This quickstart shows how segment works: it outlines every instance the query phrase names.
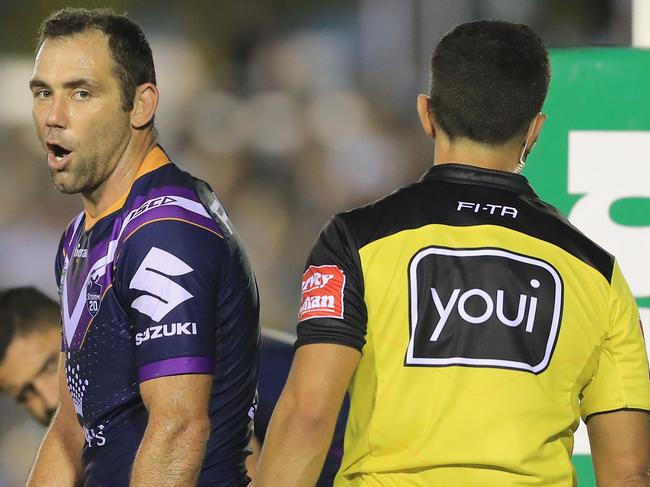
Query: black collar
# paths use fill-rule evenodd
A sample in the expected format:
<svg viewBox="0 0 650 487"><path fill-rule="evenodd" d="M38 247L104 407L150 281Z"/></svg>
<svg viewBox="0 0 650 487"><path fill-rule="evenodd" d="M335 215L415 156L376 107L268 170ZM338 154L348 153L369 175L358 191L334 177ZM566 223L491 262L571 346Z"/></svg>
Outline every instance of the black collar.
<svg viewBox="0 0 650 487"><path fill-rule="evenodd" d="M482 168L465 164L447 163L432 166L422 177L422 181L431 180L436 179L465 184L470 184L484 186L488 186L525 194L535 194L528 181L524 176L503 171Z"/></svg>

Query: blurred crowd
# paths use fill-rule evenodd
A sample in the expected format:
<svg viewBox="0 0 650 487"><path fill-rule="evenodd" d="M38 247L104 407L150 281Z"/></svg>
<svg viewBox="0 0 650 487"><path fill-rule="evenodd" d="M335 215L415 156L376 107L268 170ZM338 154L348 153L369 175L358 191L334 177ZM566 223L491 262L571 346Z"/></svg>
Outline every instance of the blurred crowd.
<svg viewBox="0 0 650 487"><path fill-rule="evenodd" d="M440 36L456 24L474 18L502 18L530 23L550 46L630 43L630 2L610 0L568 2L507 0L472 1L416 0L303 1L276 0L234 1L212 2L190 1L108 1L103 4L125 11L142 24L152 45L162 99L156 120L162 145L180 167L209 182L226 208L249 252L261 290L262 326L293 331L298 303L298 285L306 255L318 232L331 214L378 198L398 186L417 179L431 164L432 146L416 127L415 96L427 88L429 51ZM30 284L55 297L53 260L63 226L82 209L78 195L62 196L51 187L43 152L33 132L27 83L32 69L31 39L35 36L35 25L25 25L24 42L0 43L0 171L0 287ZM5 398L0 398L0 487L20 486L43 432ZM18 3L37 4L42 17L65 2L1 2L0 31L16 32L13 15L20 15ZM15 46L5 53L2 46Z"/></svg>

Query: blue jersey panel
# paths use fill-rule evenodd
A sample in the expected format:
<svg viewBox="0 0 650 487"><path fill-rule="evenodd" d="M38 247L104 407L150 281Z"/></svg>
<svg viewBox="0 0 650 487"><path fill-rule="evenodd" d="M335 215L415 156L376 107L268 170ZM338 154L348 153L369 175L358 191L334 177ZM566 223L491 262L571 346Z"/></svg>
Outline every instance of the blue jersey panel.
<svg viewBox="0 0 650 487"><path fill-rule="evenodd" d="M140 382L158 377L189 373L213 373L216 359L216 328L218 295L228 267L228 253L223 237L182 221L174 220L160 220L142 227L126 240L116 263L115 286L119 301L127 306L126 312L134 329L135 351L135 361Z"/></svg>

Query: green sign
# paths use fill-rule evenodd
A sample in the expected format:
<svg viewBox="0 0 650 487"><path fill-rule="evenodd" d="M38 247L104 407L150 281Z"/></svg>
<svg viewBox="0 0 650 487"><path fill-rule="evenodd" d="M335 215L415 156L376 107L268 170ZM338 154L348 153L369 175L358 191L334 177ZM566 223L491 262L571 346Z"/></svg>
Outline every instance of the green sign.
<svg viewBox="0 0 650 487"><path fill-rule="evenodd" d="M650 81L650 50L618 48L555 50L551 52L552 80L544 112L549 115L536 148L532 153L524 173L542 198L556 206L584 233L616 256L637 300L646 331L646 336L650 336L650 268L648 256L650 252ZM578 473L580 487L596 486L585 431L583 425L577 434L574 452L574 464Z"/></svg>

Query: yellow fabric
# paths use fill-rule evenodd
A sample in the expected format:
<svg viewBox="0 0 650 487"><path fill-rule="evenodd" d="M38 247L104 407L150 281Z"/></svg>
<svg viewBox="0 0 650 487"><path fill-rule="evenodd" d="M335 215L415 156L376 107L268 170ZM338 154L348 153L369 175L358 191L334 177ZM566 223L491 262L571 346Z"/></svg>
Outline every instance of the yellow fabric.
<svg viewBox="0 0 650 487"><path fill-rule="evenodd" d="M381 486L576 486L575 474L570 462L573 436L581 415L627 407L650 409L650 390L647 359L641 339L635 303L616 265L611 285L601 273L557 246L516 231L497 226L456 227L441 225L429 225L399 232L372 242L359 250L363 274L368 315L366 343L350 389L351 403L342 464L334 487ZM409 336L409 261L421 249L430 246L472 249L485 246L486 241L493 247L544 259L558 271L564 284L563 314L556 347L548 368L538 375L522 371L497 368L454 366L440 367L404 365ZM579 398L585 394L581 407Z"/></svg>
<svg viewBox="0 0 650 487"><path fill-rule="evenodd" d="M644 398L645 383L638 380L639 373L648 368L639 315L631 292L620 271L619 266L615 265L609 296L611 325L603 344L597 369L592 380L584 390L581 405L583 418L596 413L624 408L643 409L647 407Z"/></svg>

